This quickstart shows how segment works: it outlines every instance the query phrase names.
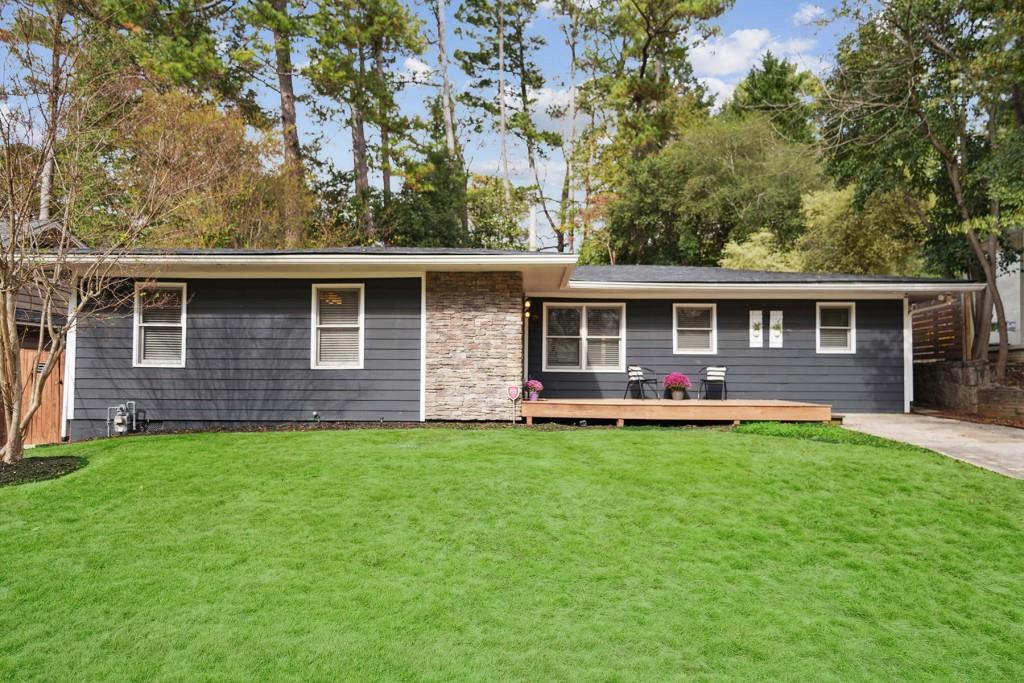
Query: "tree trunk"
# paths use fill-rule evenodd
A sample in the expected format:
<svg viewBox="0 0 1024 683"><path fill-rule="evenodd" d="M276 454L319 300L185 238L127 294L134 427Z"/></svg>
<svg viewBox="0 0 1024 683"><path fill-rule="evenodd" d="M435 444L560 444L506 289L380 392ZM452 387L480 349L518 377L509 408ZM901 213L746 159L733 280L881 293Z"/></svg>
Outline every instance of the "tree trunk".
<svg viewBox="0 0 1024 683"><path fill-rule="evenodd" d="M529 110L529 94L527 86L525 69L526 69L525 39L520 34L517 44L520 70L519 77L519 93L523 107L523 112L530 124L527 130L523 131L523 136L527 151L528 162L537 190L537 195L541 208L550 227L557 237L559 252L564 252L565 246L565 239L563 234L547 206L536 160L536 146L533 138L532 121Z"/></svg>
<svg viewBox="0 0 1024 683"><path fill-rule="evenodd" d="M993 303L996 314L996 322L998 337L997 357L994 371L995 377L998 381L1005 379L1008 356L1008 329L1004 305L1001 294L998 290L995 280L990 287L994 290ZM998 241L995 235L990 235L988 239L988 251L990 259L990 271L993 275L993 281L998 273ZM997 205L994 214L998 218L999 209Z"/></svg>
<svg viewBox="0 0 1024 683"><path fill-rule="evenodd" d="M971 351L971 359L976 360L984 360L988 355L990 344L990 327L992 316L993 306L990 289L986 288L974 296L973 324L975 333Z"/></svg>
<svg viewBox="0 0 1024 683"><path fill-rule="evenodd" d="M562 232L568 230L570 251L575 250L575 219L573 189L577 131L576 122L577 41L578 35L577 14L574 6L570 5L570 20L567 32L567 42L570 52L570 85L568 113L570 120L570 135L565 154L566 168L562 194Z"/></svg>
<svg viewBox="0 0 1024 683"><path fill-rule="evenodd" d="M456 142L454 128L454 118L452 94L449 73L449 67L446 43L445 12L445 0L436 0L434 8L437 26L439 63L442 79L442 110L447 151L450 158L454 158L456 154Z"/></svg>
<svg viewBox="0 0 1024 683"><path fill-rule="evenodd" d="M1011 96L1011 103L1014 113L1014 120L1016 129L1024 127L1024 95L1020 84L1013 84Z"/></svg>
<svg viewBox="0 0 1024 683"><path fill-rule="evenodd" d="M988 248L982 245L975 230L969 228L966 232L967 239L983 272L987 288L981 309L976 320L980 320L983 326L975 330L976 334L974 353L976 359L979 353L985 357L990 335L991 317L984 319L980 316L990 316L989 299L995 308L997 328L999 336L999 348L995 370L995 380L1004 380L1008 354L1007 329L1004 306L997 284L998 245L994 238L990 238ZM966 199L963 184L963 164L967 164L967 151L963 141L967 138L966 131L962 131L959 138L961 147L955 155L938 140L927 125L927 120L923 113L919 113L919 117L923 123L931 145L943 158L945 171L950 182L962 222L966 225L973 218Z"/></svg>
<svg viewBox="0 0 1024 683"><path fill-rule="evenodd" d="M967 238L982 268L987 286L980 309L977 314L976 321L980 321L980 328L976 327L974 359L987 358L989 345L992 305L995 309L997 330L999 335L999 345L994 375L997 381L1004 379L1008 356L1007 329L1004 305L997 286L997 245L993 245L994 238L990 238L988 248L982 245L975 230L968 230Z"/></svg>
<svg viewBox="0 0 1024 683"><path fill-rule="evenodd" d="M560 228L557 232L560 242L564 242L564 237L568 236L569 250L572 251L573 237L571 224L570 203L571 167L567 160L566 170L563 179L560 199L559 224ZM564 243L560 246L559 251L563 251Z"/></svg>
<svg viewBox="0 0 1024 683"><path fill-rule="evenodd" d="M584 243L590 238L590 216L589 214L590 202L593 195L592 170L594 163L594 132L596 123L593 108L591 108L590 113L589 129L590 133L587 137L587 161L583 177L582 221L581 219L582 239Z"/></svg>
<svg viewBox="0 0 1024 683"><path fill-rule="evenodd" d="M380 107L378 126L379 127L381 147L380 153L381 159L382 186L383 201L385 206L390 203L391 195L391 170L390 121L391 112L385 107ZM374 46L374 67L375 75L381 87L386 86L386 76L384 62L384 53L383 46L379 40Z"/></svg>
<svg viewBox="0 0 1024 683"><path fill-rule="evenodd" d="M280 109L284 154L284 173L291 182L285 192L282 204L285 233L286 246L293 248L303 246L303 214L300 192L304 182L304 171L297 127L290 35L276 26L272 31L273 35L280 100ZM273 10L285 17L288 11L288 0L273 0Z"/></svg>
<svg viewBox="0 0 1024 683"><path fill-rule="evenodd" d="M363 232L363 238L366 243L372 242L372 217L369 208L369 173L367 155L367 146L365 132L365 116L362 108L365 90L365 57L361 46L357 46L356 62L358 70L358 95L352 98L350 104L354 183L355 194L361 202L361 207L360 225Z"/></svg>
<svg viewBox="0 0 1024 683"><path fill-rule="evenodd" d="M504 0L498 0L497 6L498 18L498 84L499 118L500 155L503 172L503 182L504 196L506 203L511 203L511 182L509 166L509 157L507 141L507 114L505 84L505 43Z"/></svg>
<svg viewBox="0 0 1024 683"><path fill-rule="evenodd" d="M24 457L24 446L20 426L22 415L22 388L20 361L20 342L18 334L16 318L16 292L4 291L0 296L3 306L3 347L5 351L3 361L3 372L4 376L3 389L4 422L6 429L6 437L2 452L3 463L12 464L18 462Z"/></svg>
<svg viewBox="0 0 1024 683"><path fill-rule="evenodd" d="M45 125L44 153L45 157L40 176L39 203L38 217L40 221L49 220L51 211L52 187L55 163L55 150L57 141L58 113L59 100L63 91L62 84L63 77L61 64L63 41L62 33L64 13L60 6L55 6L52 11L50 38L51 42L51 58L48 91L47 119Z"/></svg>

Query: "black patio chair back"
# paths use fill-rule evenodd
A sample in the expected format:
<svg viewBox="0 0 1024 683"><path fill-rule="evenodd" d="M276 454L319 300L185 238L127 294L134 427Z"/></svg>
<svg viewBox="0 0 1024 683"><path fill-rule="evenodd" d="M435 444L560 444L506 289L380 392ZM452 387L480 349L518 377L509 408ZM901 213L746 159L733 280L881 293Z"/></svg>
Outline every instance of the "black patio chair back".
<svg viewBox="0 0 1024 683"><path fill-rule="evenodd" d="M627 366L627 383L623 398L627 398L632 390L636 387L641 399L646 399L646 388L650 386L654 394L654 398L658 398L658 380L651 369L640 366Z"/></svg>
<svg viewBox="0 0 1024 683"><path fill-rule="evenodd" d="M715 387L719 389L719 398L723 400L727 399L728 395L726 379L727 367L723 366L706 366L700 370L700 386L698 394L698 398L709 398L709 387Z"/></svg>

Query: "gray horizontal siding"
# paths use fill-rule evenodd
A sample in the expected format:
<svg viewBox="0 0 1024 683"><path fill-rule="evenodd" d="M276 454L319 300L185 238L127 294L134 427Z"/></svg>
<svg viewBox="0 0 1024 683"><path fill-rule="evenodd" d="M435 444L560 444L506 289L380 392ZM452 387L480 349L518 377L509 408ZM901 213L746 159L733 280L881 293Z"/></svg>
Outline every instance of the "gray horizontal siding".
<svg viewBox="0 0 1024 683"><path fill-rule="evenodd" d="M365 279L364 368L360 370L315 370L310 368L311 280L189 280L188 284L186 368L132 368L132 313L130 309L82 320L78 330L74 388L75 418L72 424L72 439L105 434L106 407L131 399L163 428L194 428L311 420L314 410L326 421L418 421L420 417L421 309L420 279Z"/></svg>
<svg viewBox="0 0 1024 683"><path fill-rule="evenodd" d="M626 363L647 366L661 377L674 370L685 372L696 382L698 371L706 365L726 365L730 398L772 398L831 404L837 412L903 412L903 361L902 302L897 300L865 300L856 302L857 348L856 354L818 354L815 349L816 301L684 300L626 300ZM534 318L530 325L528 374L544 382L546 397L621 397L626 384L623 373L543 372L542 367L542 321ZM674 355L672 306L676 303L717 303L718 351L715 355ZM782 310L784 319L784 348L768 349L767 326L769 310ZM749 348L749 310L763 310L766 331L764 348ZM535 301L535 310L542 311L542 301Z"/></svg>

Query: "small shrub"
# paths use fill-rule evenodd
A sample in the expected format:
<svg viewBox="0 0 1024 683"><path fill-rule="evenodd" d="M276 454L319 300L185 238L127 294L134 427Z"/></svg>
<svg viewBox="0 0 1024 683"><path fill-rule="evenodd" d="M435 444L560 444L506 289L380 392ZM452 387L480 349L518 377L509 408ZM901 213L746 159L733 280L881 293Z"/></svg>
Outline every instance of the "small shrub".
<svg viewBox="0 0 1024 683"><path fill-rule="evenodd" d="M906 450L924 450L912 445L882 438L877 436L848 430L840 426L812 423L748 422L734 427L732 431L748 434L809 440L826 443L844 444Z"/></svg>

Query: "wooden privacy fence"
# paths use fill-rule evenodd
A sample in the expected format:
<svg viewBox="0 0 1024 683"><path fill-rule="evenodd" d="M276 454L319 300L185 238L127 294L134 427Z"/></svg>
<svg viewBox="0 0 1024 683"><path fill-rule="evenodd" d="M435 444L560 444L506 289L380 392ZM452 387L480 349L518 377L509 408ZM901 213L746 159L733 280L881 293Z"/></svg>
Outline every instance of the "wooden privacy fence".
<svg viewBox="0 0 1024 683"><path fill-rule="evenodd" d="M60 442L60 432L63 380L63 357L60 357L44 385L40 405L31 422L25 440L26 445L37 445ZM39 364L44 363L48 356L44 351L36 363L36 350L22 348L20 352L21 374L25 387L23 394L23 406L27 407L31 398L32 381L30 380L38 370ZM6 439L6 429L0 419L0 438Z"/></svg>
<svg viewBox="0 0 1024 683"><path fill-rule="evenodd" d="M945 295L941 297L913 304L912 309L913 357L915 362L939 361L944 360L962 361L967 359L966 351L969 347L968 332L969 317L964 304L964 296Z"/></svg>

